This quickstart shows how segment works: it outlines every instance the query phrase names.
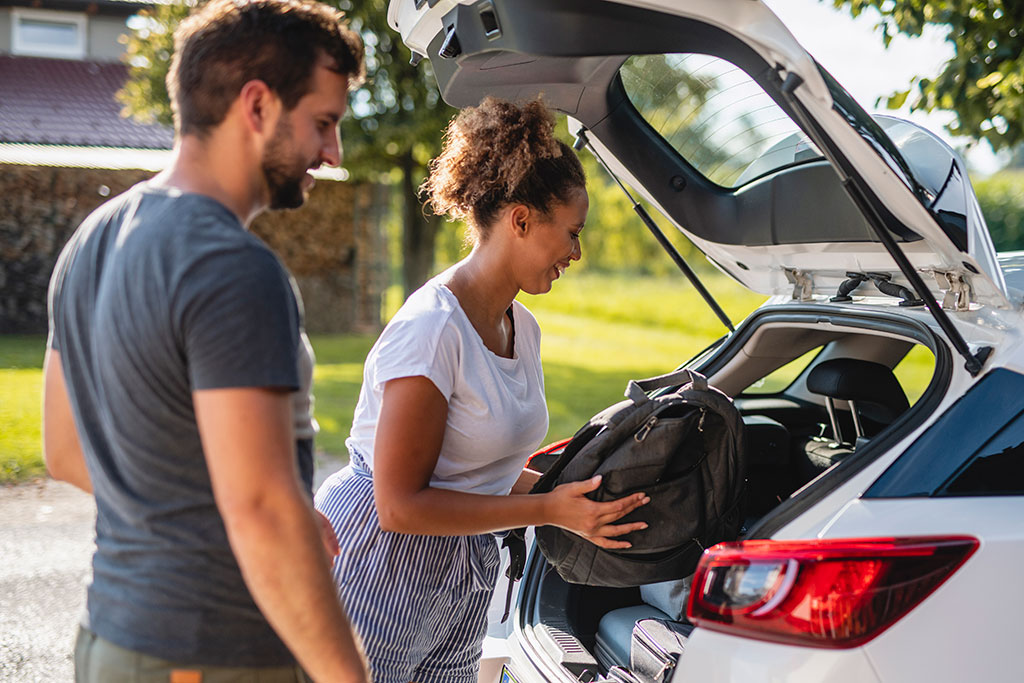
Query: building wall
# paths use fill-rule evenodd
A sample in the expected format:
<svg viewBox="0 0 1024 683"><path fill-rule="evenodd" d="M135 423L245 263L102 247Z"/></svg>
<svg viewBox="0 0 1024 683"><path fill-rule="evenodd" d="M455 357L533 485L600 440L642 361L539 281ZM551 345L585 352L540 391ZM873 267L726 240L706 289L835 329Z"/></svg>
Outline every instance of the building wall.
<svg viewBox="0 0 1024 683"><path fill-rule="evenodd" d="M306 204L300 210L267 212L255 220L251 229L279 254L295 278L302 294L306 318L306 329L311 333L329 333L354 331L371 332L380 331L382 298L389 279L387 249L383 229L390 189L387 185L363 183L341 183L321 179L314 187Z"/></svg>
<svg viewBox="0 0 1024 683"><path fill-rule="evenodd" d="M93 15L88 17L87 26L87 59L98 61L113 62L119 61L124 51L124 47L119 41L119 37L128 32L125 17Z"/></svg>
<svg viewBox="0 0 1024 683"><path fill-rule="evenodd" d="M10 53L12 48L12 27L11 10L8 8L0 8L0 54L5 53Z"/></svg>
<svg viewBox="0 0 1024 683"><path fill-rule="evenodd" d="M388 189L377 185L321 181L314 187L308 205L300 210L262 215L254 224L253 230L276 249L297 280L304 299L307 329L312 333L379 330L382 294L387 282L386 253L382 225ZM152 174L142 171L52 168L0 164L0 333L44 333L47 327L46 296L49 278L60 249L83 219L100 204Z"/></svg>
<svg viewBox="0 0 1024 683"><path fill-rule="evenodd" d="M119 61L124 52L124 47L119 41L119 37L128 32L125 16L119 16L98 14L76 13L86 17L86 52L85 59L94 61L113 62ZM12 32L13 26L12 8L4 7L0 9L0 54L10 54L13 48ZM23 7L43 12L47 11L34 8L30 2L25 2ZM61 17L67 12L57 12Z"/></svg>

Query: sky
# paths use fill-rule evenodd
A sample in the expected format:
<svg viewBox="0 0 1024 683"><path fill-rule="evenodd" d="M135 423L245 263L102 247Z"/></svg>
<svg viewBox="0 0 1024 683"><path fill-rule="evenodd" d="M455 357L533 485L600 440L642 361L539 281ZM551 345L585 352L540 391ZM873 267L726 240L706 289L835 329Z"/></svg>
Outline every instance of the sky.
<svg viewBox="0 0 1024 683"><path fill-rule="evenodd" d="M947 112L909 114L909 102L914 96L913 92L902 110L886 110L884 98L895 91L907 89L914 75L936 75L944 62L952 57L953 46L945 41L942 29L929 26L920 38L911 38L897 34L887 50L883 45L880 31L875 28L879 15L873 10L866 11L855 20L847 12L833 9L830 0L764 0L789 29L806 50L813 56L870 112L883 112L914 120L942 137L955 147L962 148L969 142L963 139L953 139L942 127L954 118ZM983 175L996 171L1002 165L986 143L979 143L968 153L967 160L973 170ZM876 107L875 102L880 97L884 99Z"/></svg>

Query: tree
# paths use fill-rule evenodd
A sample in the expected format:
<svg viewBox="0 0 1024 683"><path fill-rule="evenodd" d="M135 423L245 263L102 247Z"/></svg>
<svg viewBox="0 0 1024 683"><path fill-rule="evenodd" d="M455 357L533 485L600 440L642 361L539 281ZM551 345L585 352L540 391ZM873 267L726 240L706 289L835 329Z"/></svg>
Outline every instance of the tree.
<svg viewBox="0 0 1024 683"><path fill-rule="evenodd" d="M440 216L425 213L418 197L418 188L427 171L427 162L440 152L442 131L456 111L441 99L436 80L428 59L416 65L410 63L411 53L386 23L388 1L384 0L340 0L338 6L346 12L353 28L361 32L366 46L367 84L352 96L352 116L342 125L348 167L357 176L398 170L403 224L402 254L403 284L406 296L426 281L433 269L436 237L443 220Z"/></svg>
<svg viewBox="0 0 1024 683"><path fill-rule="evenodd" d="M426 60L417 66L410 64L411 53L386 24L387 0L334 0L330 3L344 10L352 28L362 35L366 48L367 83L351 95L350 115L341 124L346 167L355 178L378 179L397 171L403 221L403 284L406 296L427 280L433 268L436 237L442 218L425 214L418 197L418 186L425 176L428 161L440 151L441 133L455 111L441 100L432 70ZM171 122L170 106L164 82L173 47L173 30L191 9L191 5L178 1L144 10L130 22L125 55L130 67L129 79L119 95L126 114L147 121Z"/></svg>
<svg viewBox="0 0 1024 683"><path fill-rule="evenodd" d="M956 115L956 121L947 127L950 134L988 140L994 150L1015 146L1024 140L1024 4L1016 0L831 0L836 8L846 8L854 18L869 9L877 10L880 16L878 24L883 42L887 47L896 33L919 37L927 24L944 27L947 41L954 45L954 55L937 74L915 77L907 90L891 94L887 103L890 108L900 108L916 88L910 109L917 111L950 110Z"/></svg>
<svg viewBox="0 0 1024 683"><path fill-rule="evenodd" d="M124 59L129 67L129 77L122 89L116 94L123 107L122 114L147 123L157 122L166 125L172 125L171 109L165 79L173 49L173 32L180 21L185 18L193 6L184 2L173 2L165 4L156 4L150 8L143 9L128 21L130 33L122 37L125 47Z"/></svg>

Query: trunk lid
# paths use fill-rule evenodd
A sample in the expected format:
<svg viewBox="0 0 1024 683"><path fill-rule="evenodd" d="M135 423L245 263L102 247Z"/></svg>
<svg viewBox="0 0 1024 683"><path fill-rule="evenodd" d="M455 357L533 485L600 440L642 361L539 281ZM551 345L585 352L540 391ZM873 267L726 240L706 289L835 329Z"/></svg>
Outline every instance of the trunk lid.
<svg viewBox="0 0 1024 683"><path fill-rule="evenodd" d="M877 283L912 286L869 224L881 222L935 298L947 308L961 310L982 305L1011 308L1007 287L962 159L938 137L916 125L890 117L870 118L796 41L778 18L760 0L650 0L645 2L584 0L391 0L388 20L415 54L430 58L443 98L454 106L474 105L487 94L514 100L542 95L550 106L569 115L572 132L581 127L610 168L656 207L718 267L751 290L767 294L790 294L802 300L835 296L845 281L859 303L898 304L901 298L881 293ZM861 283L847 274L864 275Z"/></svg>

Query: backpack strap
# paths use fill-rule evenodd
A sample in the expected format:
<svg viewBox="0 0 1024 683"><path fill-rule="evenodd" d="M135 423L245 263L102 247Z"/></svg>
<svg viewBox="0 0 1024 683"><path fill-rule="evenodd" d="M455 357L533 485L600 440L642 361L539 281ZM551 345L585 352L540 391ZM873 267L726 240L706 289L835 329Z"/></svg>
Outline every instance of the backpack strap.
<svg viewBox="0 0 1024 683"><path fill-rule="evenodd" d="M707 378L693 370L687 368L663 375L641 380L629 380L625 396L633 401L637 405L641 405L650 399L646 392L661 388L685 384L691 384L689 388L700 391L706 391L708 387Z"/></svg>
<svg viewBox="0 0 1024 683"><path fill-rule="evenodd" d="M509 616L515 583L523 577L526 559L526 545L525 541L526 527L509 530L502 541L501 547L509 549L510 562L505 574L508 579L508 585L505 604L505 608L501 623L505 622Z"/></svg>

